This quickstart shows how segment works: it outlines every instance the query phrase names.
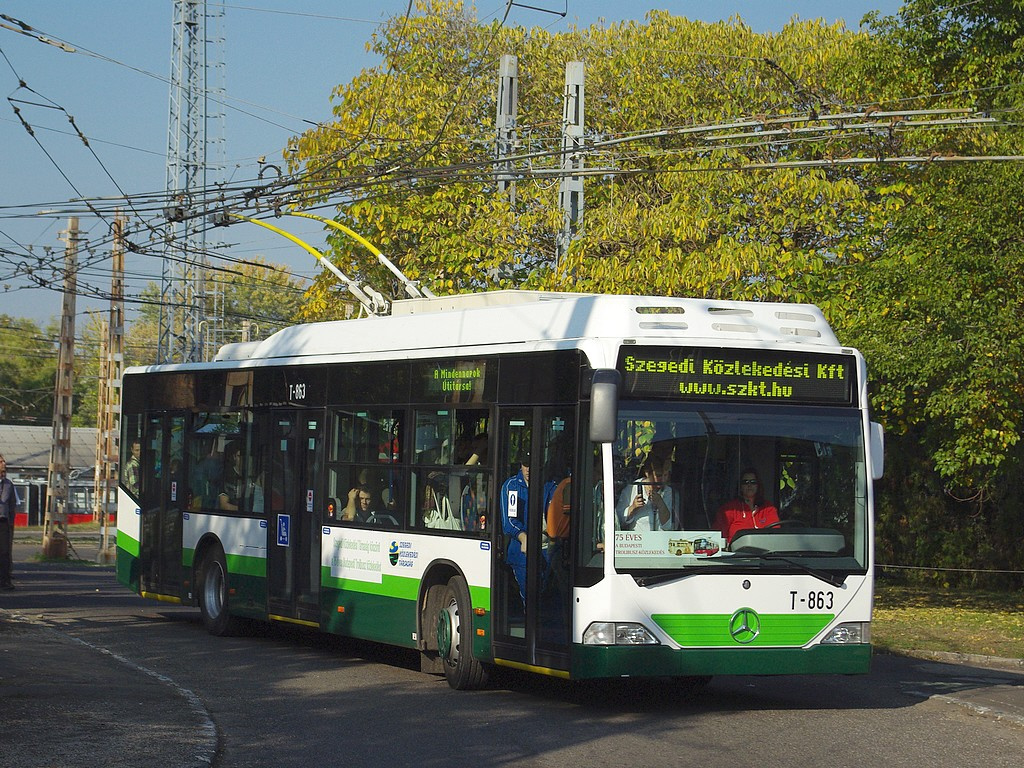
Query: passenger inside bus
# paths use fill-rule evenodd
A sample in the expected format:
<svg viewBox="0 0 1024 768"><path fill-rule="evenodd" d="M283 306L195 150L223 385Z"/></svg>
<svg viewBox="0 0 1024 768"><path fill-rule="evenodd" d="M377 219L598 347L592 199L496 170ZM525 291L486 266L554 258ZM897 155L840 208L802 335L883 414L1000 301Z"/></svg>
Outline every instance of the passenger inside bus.
<svg viewBox="0 0 1024 768"><path fill-rule="evenodd" d="M125 470L126 484L130 493L134 496L138 496L139 490L139 483L141 444L140 440L133 440L131 444L131 455L126 463Z"/></svg>
<svg viewBox="0 0 1024 768"><path fill-rule="evenodd" d="M198 462L193 469L191 489L192 499L191 508L196 510L211 506L214 498L221 487L223 468L221 457L217 450L217 440L209 440L209 450Z"/></svg>
<svg viewBox="0 0 1024 768"><path fill-rule="evenodd" d="M356 522L370 525L389 526L398 527L398 520L383 507L383 501L379 505L374 503L374 495L369 486L364 483L349 490L347 503L341 513L341 520L349 522Z"/></svg>
<svg viewBox="0 0 1024 768"><path fill-rule="evenodd" d="M751 467L747 467L741 473L739 495L721 506L716 517L715 527L721 530L728 544L740 530L766 528L779 523L780 519L776 508L765 498L762 485L757 471Z"/></svg>
<svg viewBox="0 0 1024 768"><path fill-rule="evenodd" d="M475 466L479 464L485 464L487 460L488 437L486 433L480 433L469 439L459 440L456 445L455 463L470 466Z"/></svg>
<svg viewBox="0 0 1024 768"><path fill-rule="evenodd" d="M514 574L522 603L525 607L528 490L531 457L528 451L522 451L518 458L520 468L518 472L504 482L499 495L499 500L504 534L509 538L506 550L505 561Z"/></svg>
<svg viewBox="0 0 1024 768"><path fill-rule="evenodd" d="M221 510L228 511L239 511L244 491L244 476L242 462L241 445L237 442L231 442L226 447L224 453L224 462L221 489L218 495L218 505Z"/></svg>
<svg viewBox="0 0 1024 768"><path fill-rule="evenodd" d="M678 491L669 484L672 465L671 459L662 452L652 450L642 466L640 478L625 487L619 497L616 508L616 524L618 529L633 531L680 530L681 506Z"/></svg>

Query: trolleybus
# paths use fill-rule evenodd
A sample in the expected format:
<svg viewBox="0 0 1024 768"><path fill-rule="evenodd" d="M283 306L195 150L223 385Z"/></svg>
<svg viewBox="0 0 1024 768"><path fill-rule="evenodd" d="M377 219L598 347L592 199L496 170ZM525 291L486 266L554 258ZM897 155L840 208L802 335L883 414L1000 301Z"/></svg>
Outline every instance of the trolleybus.
<svg viewBox="0 0 1024 768"><path fill-rule="evenodd" d="M665 675L702 680L725 674L862 673L869 669L873 570L872 480L882 472L882 430L869 420L863 356L841 344L815 306L649 297L501 291L481 294L396 301L390 316L293 326L262 341L225 346L213 362L133 367L123 377L122 467L137 454L138 487L119 486L117 579L143 597L197 606L210 633L228 634L241 618L287 623L417 650L425 672L443 673L455 689L480 687L494 664L570 679ZM722 524L748 480L761 482L749 523Z"/></svg>

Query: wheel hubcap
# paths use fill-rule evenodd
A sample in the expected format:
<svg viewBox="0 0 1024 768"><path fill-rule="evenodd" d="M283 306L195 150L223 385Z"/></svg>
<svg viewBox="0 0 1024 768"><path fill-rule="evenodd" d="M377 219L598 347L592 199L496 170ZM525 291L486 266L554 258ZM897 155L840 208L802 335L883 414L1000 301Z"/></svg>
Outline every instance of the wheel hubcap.
<svg viewBox="0 0 1024 768"><path fill-rule="evenodd" d="M439 655L451 663L458 662L458 655L457 644L453 641L458 630L458 614L457 605L453 600L439 612L437 626L437 638Z"/></svg>

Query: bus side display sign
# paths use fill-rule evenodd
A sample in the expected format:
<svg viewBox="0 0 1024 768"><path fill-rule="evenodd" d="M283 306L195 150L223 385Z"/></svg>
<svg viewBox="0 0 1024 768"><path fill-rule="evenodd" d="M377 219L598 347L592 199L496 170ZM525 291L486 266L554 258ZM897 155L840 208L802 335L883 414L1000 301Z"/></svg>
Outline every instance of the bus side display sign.
<svg viewBox="0 0 1024 768"><path fill-rule="evenodd" d="M728 401L852 405L854 400L855 360L853 356L764 350L749 350L691 347L627 347L620 350L618 368L623 377L623 393L629 396Z"/></svg>

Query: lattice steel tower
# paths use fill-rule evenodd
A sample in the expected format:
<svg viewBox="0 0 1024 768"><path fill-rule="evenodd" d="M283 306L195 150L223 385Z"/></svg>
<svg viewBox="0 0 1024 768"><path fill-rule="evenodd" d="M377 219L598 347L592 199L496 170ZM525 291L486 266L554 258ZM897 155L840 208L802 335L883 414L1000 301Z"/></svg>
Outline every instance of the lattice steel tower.
<svg viewBox="0 0 1024 768"><path fill-rule="evenodd" d="M161 293L158 356L160 362L200 361L204 356L204 333L208 328L206 310L207 247L205 229L206 199L213 196L214 186L220 179L224 168L223 113L223 37L221 31L223 4L213 2L208 9L206 0L174 0L169 110L166 188L168 200Z"/></svg>

